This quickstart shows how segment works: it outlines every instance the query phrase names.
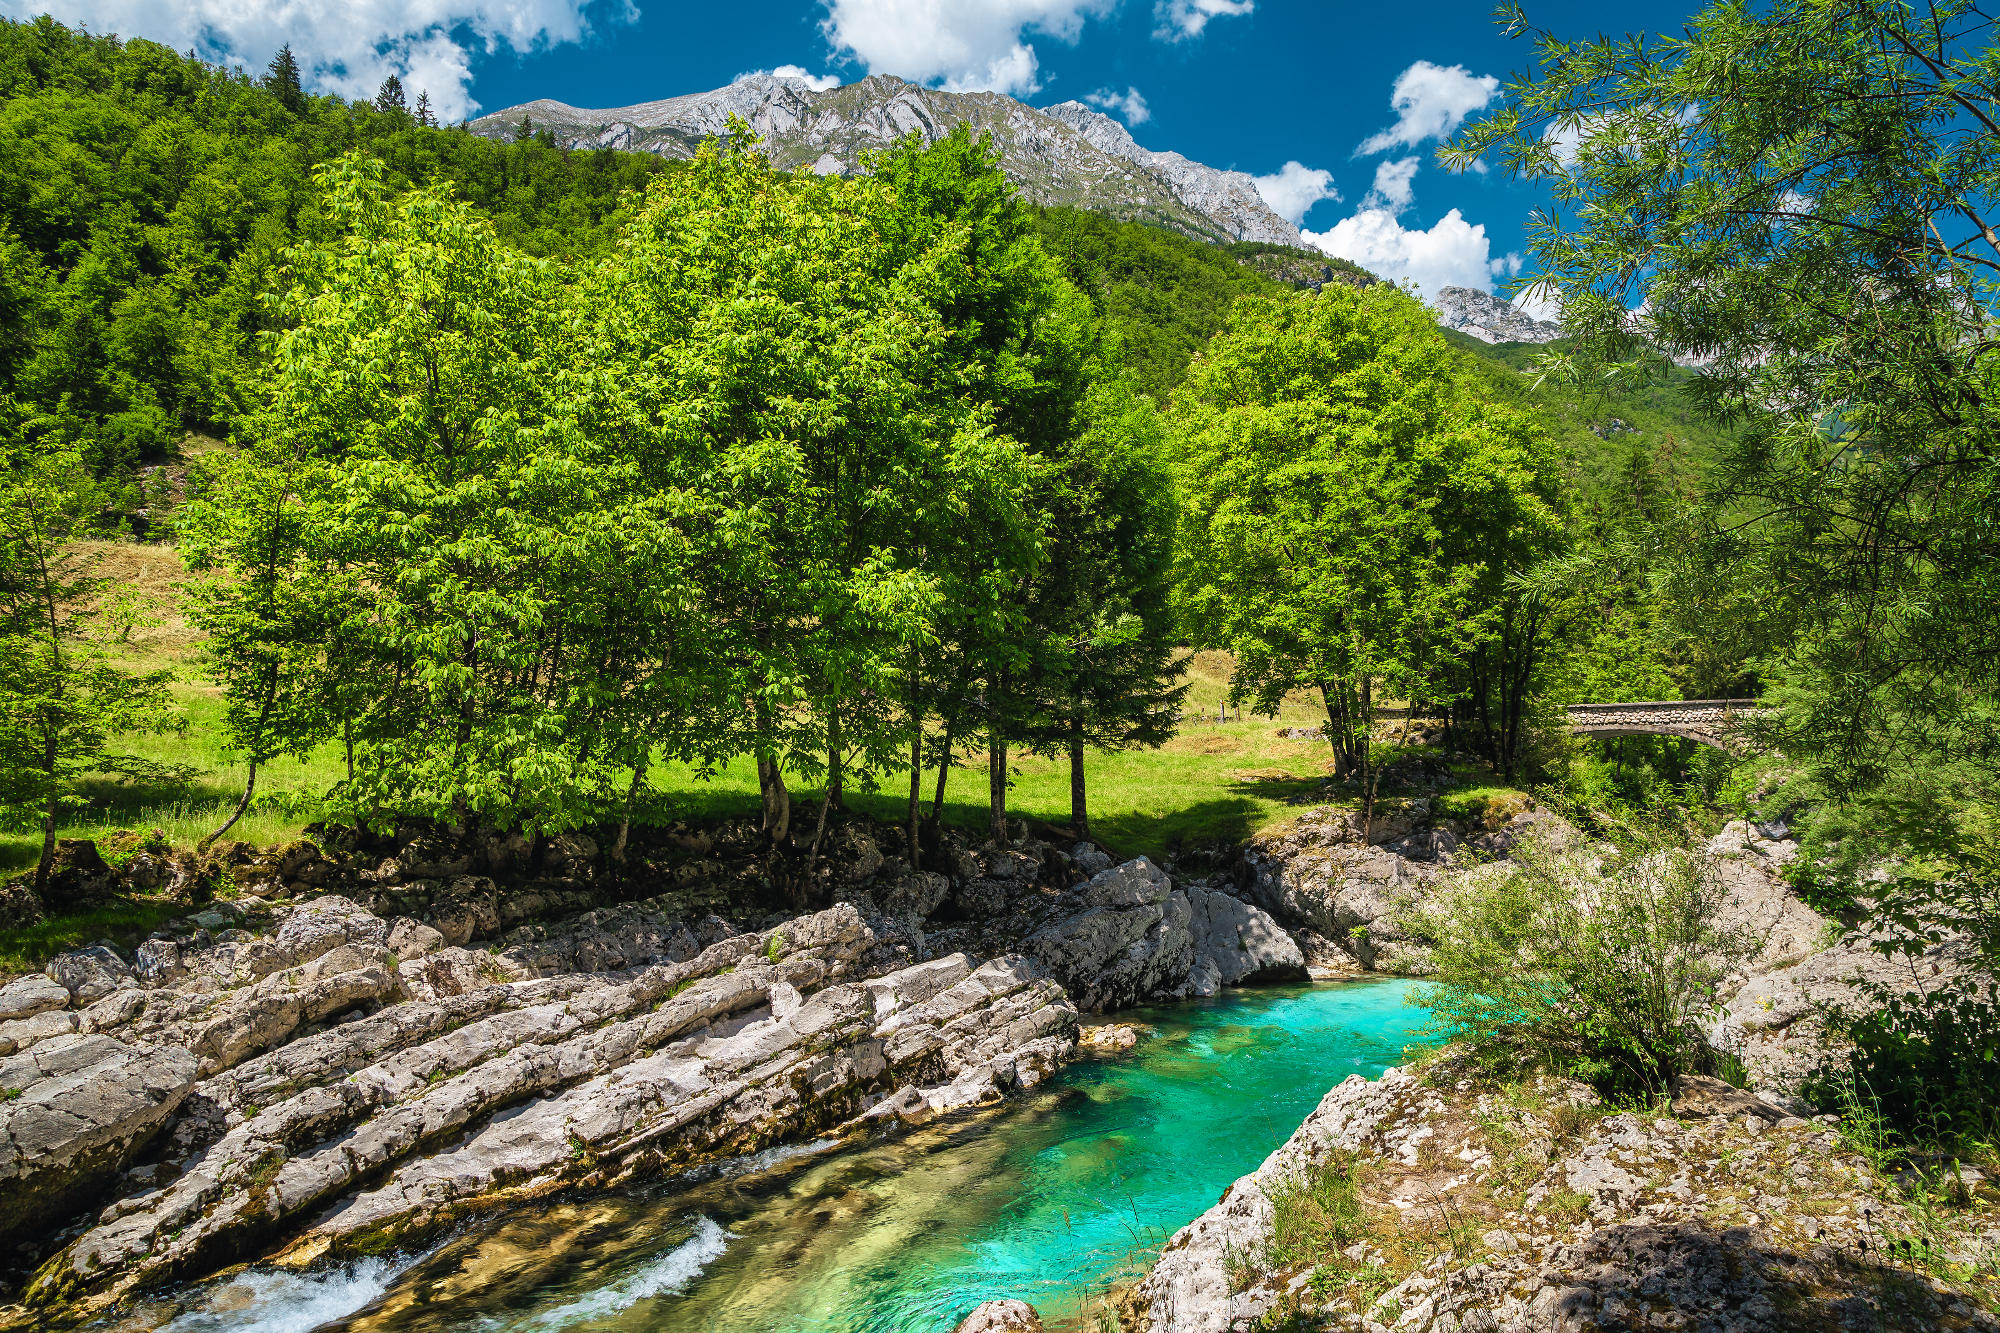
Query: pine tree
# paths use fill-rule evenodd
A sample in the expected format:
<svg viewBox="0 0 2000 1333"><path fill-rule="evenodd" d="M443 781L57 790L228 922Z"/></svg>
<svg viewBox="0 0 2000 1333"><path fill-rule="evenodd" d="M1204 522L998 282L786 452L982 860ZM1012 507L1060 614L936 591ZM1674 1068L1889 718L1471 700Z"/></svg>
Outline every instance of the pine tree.
<svg viewBox="0 0 2000 1333"><path fill-rule="evenodd" d="M269 65L265 85L288 110L298 113L304 111L305 103L298 62L290 46L286 43Z"/></svg>
<svg viewBox="0 0 2000 1333"><path fill-rule="evenodd" d="M438 122L431 110L427 90L421 90L414 108L414 115L417 122L420 126L428 128L435 128Z"/></svg>
<svg viewBox="0 0 2000 1333"><path fill-rule="evenodd" d="M380 112L406 111L407 107L404 90L399 78L392 74L382 81L375 100L375 108Z"/></svg>
<svg viewBox="0 0 2000 1333"><path fill-rule="evenodd" d="M525 115L517 128L514 141L518 143L532 140L536 134L531 117Z"/></svg>

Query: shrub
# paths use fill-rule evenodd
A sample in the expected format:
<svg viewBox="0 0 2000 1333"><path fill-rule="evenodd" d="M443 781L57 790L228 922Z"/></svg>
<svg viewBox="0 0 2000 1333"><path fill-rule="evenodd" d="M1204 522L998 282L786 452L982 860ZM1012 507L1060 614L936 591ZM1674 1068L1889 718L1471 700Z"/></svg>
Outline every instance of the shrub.
<svg viewBox="0 0 2000 1333"><path fill-rule="evenodd" d="M1747 933L1715 924L1725 891L1712 860L1667 826L1623 826L1611 828L1615 846L1540 836L1516 847L1512 864L1486 866L1450 881L1433 902L1405 916L1403 929L1431 947L1432 980L1412 1001L1430 1011L1432 1033L1460 1038L1489 1067L1546 1064L1591 1083L1612 1099L1657 1099L1677 1073L1711 1071L1716 1057L1703 1037L1701 1020L1714 1010L1717 983L1757 947Z"/></svg>

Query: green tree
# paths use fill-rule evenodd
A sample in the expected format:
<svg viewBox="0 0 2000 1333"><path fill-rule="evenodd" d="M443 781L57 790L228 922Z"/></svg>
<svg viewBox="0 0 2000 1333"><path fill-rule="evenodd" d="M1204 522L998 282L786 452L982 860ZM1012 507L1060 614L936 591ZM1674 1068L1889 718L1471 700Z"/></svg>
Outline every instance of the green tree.
<svg viewBox="0 0 2000 1333"><path fill-rule="evenodd" d="M1549 188L1557 207L1538 218L1532 242L1544 282L1560 289L1575 347L1550 368L1567 377L1659 370L1658 349L1703 363L1690 388L1709 413L1737 427L1707 503L1664 555L1659 582L1683 637L1730 640L1786 702L1766 723L1767 740L1807 766L1827 798L1864 799L1910 770L1972 763L1989 795L2000 772L1991 664L2000 653L2000 555L1990 518L2000 497L1991 384L2000 356L1991 335L2000 245L1990 214L2000 183L2000 129L1989 110L2000 91L2000 59L1983 12L1964 2L1919 8L1880 0L1783 0L1773 5L1713 4L1678 37L1573 43L1538 34L1538 71L1512 84L1506 108L1465 131L1446 154L1462 164L1486 156ZM1900 823L1887 803L1878 812L1885 833Z"/></svg>
<svg viewBox="0 0 2000 1333"><path fill-rule="evenodd" d="M791 832L785 770L823 780L823 796L802 872L787 871L795 899L809 894L826 819L848 775L866 783L907 755L909 675L935 640L948 599L967 592L954 552L996 530L1016 536L998 546L1009 560L1032 559L1034 520L1024 501L1036 468L1017 442L994 431L992 406L966 389L980 374L944 313L977 295L967 228L911 226L887 180L777 176L742 133L703 149L684 178L651 193L592 308L608 311L622 359L660 423L656 456L715 506L702 534L701 601L724 646L741 747L756 757L773 844Z"/></svg>
<svg viewBox="0 0 2000 1333"><path fill-rule="evenodd" d="M170 671L131 673L111 663L100 634L100 605L108 581L93 574L76 541L93 534L102 509L102 486L91 478L78 450L57 440L37 440L10 403L4 469L0 471L0 801L40 814L43 840L33 882L38 893L46 892L54 856L58 822L65 805L77 800L77 782L87 774L155 781L186 776L117 749L124 734L168 729L179 715L167 689Z"/></svg>
<svg viewBox="0 0 2000 1333"><path fill-rule="evenodd" d="M386 113L404 112L408 110L404 89L400 79L392 74L384 79L374 100L375 110Z"/></svg>
<svg viewBox="0 0 2000 1333"><path fill-rule="evenodd" d="M339 803L354 818L396 812L542 828L571 827L621 805L654 735L671 752L679 739L660 683L697 674L679 651L695 620L686 601L688 544L679 529L690 498L654 484L639 465L629 391L607 367L553 266L509 253L470 209L422 190L386 201L378 162L349 157L320 173L330 213L343 229L331 242L292 253L298 281L283 302L287 330L277 341L270 421L305 465L243 489L265 502L222 566L235 577L209 585L203 616L216 626L241 744L270 753L283 740L338 729L353 738L354 770ZM296 652L302 618L278 609L306 569L325 587L343 590L340 617L315 629L322 660ZM272 731L273 664L340 681L339 690L280 685L277 698L298 697L321 712ZM291 625L272 640L257 624ZM273 542L288 555L273 564L265 553ZM335 702L353 715L326 716Z"/></svg>
<svg viewBox="0 0 2000 1333"><path fill-rule="evenodd" d="M1318 295L1242 301L1175 397L1171 419L1181 516L1177 596L1196 644L1230 649L1237 657L1236 690L1270 713L1290 691L1311 687L1323 697L1338 774L1366 782L1372 701L1379 688L1412 700L1440 700L1447 691L1446 672L1491 633L1504 578L1553 544L1561 533L1561 480L1540 429L1522 413L1469 399L1457 375L1458 360L1420 304L1394 289L1327 286Z"/></svg>
<svg viewBox="0 0 2000 1333"><path fill-rule="evenodd" d="M288 42L283 45L268 67L264 83L283 107L296 114L305 110L306 100L302 88L300 70L296 58Z"/></svg>

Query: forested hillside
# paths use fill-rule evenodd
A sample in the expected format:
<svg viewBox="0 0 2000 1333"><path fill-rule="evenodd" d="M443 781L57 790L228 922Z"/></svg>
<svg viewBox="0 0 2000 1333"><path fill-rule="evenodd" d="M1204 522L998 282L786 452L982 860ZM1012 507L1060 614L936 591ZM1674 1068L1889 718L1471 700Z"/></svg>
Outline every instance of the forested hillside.
<svg viewBox="0 0 2000 1333"><path fill-rule="evenodd" d="M150 42L93 35L44 19L0 22L0 396L10 396L38 429L78 440L99 475L120 476L142 461L156 462L189 431L226 435L253 401L267 353L258 336L276 326L263 296L284 286L285 249L323 234L327 223L312 170L343 152L362 148L382 160L390 189L437 183L478 208L508 244L532 255L577 256L603 252L628 206L628 192L665 168L658 159L635 155L563 153L540 141L505 144L420 125L412 110L303 95L295 82L225 72Z"/></svg>

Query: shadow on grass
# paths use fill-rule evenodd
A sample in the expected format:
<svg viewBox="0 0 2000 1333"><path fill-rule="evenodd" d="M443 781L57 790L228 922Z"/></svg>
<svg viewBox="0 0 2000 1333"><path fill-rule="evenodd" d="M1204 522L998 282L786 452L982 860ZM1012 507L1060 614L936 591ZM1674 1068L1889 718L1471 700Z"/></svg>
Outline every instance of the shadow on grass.
<svg viewBox="0 0 2000 1333"><path fill-rule="evenodd" d="M75 915L51 918L32 926L0 932L0 972L18 973L41 968L52 956L109 938L127 953L162 923L191 911L186 905L168 900L121 898L106 906Z"/></svg>

